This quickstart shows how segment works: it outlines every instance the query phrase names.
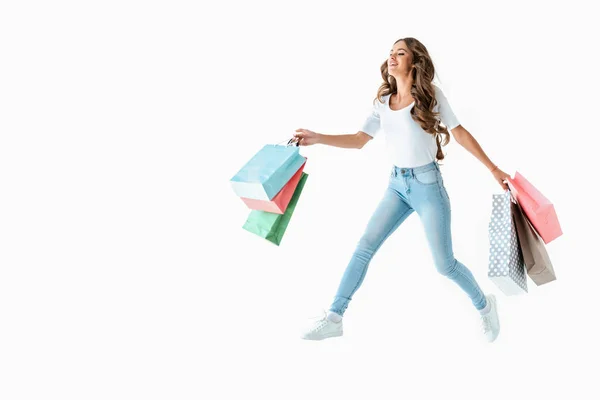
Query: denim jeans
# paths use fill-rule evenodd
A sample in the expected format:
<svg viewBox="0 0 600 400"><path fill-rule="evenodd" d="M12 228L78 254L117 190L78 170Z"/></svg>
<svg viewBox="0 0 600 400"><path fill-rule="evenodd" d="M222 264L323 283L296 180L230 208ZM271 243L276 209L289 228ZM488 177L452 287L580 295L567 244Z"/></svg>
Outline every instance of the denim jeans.
<svg viewBox="0 0 600 400"><path fill-rule="evenodd" d="M429 164L414 168L405 168L393 167L389 181L389 185L379 205L369 221L344 273L330 310L340 315L344 314L353 296L362 283L372 258L383 243L414 210L418 213L424 229L437 271L457 283L468 296L477 310L482 310L486 305L486 298L469 269L454 257L451 234L451 210L449 198L443 182L439 166L435 161Z"/></svg>

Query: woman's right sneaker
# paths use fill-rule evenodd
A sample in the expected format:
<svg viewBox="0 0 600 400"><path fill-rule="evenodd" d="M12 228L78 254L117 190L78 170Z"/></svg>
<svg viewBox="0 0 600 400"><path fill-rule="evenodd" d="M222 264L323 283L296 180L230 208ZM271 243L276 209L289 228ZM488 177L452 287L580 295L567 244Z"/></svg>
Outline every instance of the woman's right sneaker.
<svg viewBox="0 0 600 400"><path fill-rule="evenodd" d="M343 335L343 321L337 322L337 323L332 321L327 318L327 313L323 309L323 314L320 318L315 321L311 327L302 334L302 339L309 340L321 340L332 337L338 337Z"/></svg>

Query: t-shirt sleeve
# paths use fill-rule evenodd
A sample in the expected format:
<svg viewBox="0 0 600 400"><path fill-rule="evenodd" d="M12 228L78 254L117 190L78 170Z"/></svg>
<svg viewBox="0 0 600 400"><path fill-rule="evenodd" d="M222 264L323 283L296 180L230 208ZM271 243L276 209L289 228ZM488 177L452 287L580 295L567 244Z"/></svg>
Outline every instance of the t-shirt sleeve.
<svg viewBox="0 0 600 400"><path fill-rule="evenodd" d="M366 118L360 130L365 133L372 137L374 137L378 132L381 126L379 107L380 101L376 100L372 107L370 112Z"/></svg>
<svg viewBox="0 0 600 400"><path fill-rule="evenodd" d="M461 124L452 109L446 97L441 89L437 86L435 86L436 90L437 110L440 114L440 118L443 124L449 129L453 129Z"/></svg>

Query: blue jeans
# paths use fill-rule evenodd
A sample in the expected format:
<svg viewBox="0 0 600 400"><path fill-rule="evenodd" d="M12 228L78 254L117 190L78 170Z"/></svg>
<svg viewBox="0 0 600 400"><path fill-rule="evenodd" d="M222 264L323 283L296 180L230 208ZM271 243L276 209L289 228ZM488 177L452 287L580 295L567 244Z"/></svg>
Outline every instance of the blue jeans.
<svg viewBox="0 0 600 400"><path fill-rule="evenodd" d="M340 315L344 314L353 296L363 281L372 257L384 242L413 211L417 212L423 225L436 268L440 273L456 282L469 297L476 309L481 310L486 307L486 298L469 269L454 258L451 234L451 211L449 199L437 161L426 165L414 168L405 168L393 167L389 181L389 185L384 196L370 220L354 252L342 278L330 310Z"/></svg>

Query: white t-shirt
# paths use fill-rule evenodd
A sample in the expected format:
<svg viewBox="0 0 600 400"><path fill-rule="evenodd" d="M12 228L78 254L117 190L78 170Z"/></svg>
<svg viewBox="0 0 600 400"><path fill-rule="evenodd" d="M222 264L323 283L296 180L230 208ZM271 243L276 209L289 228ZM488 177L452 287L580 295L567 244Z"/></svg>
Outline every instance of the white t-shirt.
<svg viewBox="0 0 600 400"><path fill-rule="evenodd" d="M434 136L424 131L419 124L412 119L410 112L415 102L400 110L392 110L389 106L390 95L385 95L382 103L376 100L371 112L363 124L361 131L373 137L381 130L385 136L388 153L393 164L398 167L412 168L424 165L435 161L437 152L437 144ZM441 89L434 85L437 104L433 110L439 112L441 121L448 129L452 129L460 124Z"/></svg>

